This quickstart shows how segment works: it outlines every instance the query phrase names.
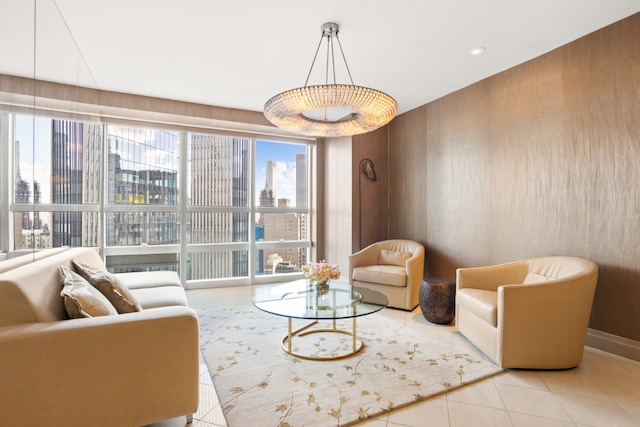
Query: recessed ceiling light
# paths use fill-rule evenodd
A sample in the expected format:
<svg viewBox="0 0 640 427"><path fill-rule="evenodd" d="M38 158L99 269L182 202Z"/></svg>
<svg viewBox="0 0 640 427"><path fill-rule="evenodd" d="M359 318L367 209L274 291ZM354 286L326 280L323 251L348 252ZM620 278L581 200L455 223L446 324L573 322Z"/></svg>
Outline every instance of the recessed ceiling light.
<svg viewBox="0 0 640 427"><path fill-rule="evenodd" d="M474 55L479 55L485 52L485 48L483 47L477 47L469 50L469 54Z"/></svg>

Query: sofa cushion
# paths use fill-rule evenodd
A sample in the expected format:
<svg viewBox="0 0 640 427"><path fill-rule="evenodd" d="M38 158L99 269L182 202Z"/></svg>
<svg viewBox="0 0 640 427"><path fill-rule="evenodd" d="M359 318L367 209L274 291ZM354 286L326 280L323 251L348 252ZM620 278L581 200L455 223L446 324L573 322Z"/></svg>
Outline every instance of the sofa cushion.
<svg viewBox="0 0 640 427"><path fill-rule="evenodd" d="M498 293L496 291L468 288L457 289L456 298L456 304L463 307L494 327L497 326L497 298Z"/></svg>
<svg viewBox="0 0 640 427"><path fill-rule="evenodd" d="M406 286L407 280L406 271L405 267L394 266L390 265L373 265L367 266L357 267L353 269L353 279L357 281L375 283L379 284L403 287Z"/></svg>
<svg viewBox="0 0 640 427"><path fill-rule="evenodd" d="M175 306L188 306L185 292L182 287L172 286L160 286L153 288L148 288L132 289L131 291L144 310L158 307Z"/></svg>
<svg viewBox="0 0 640 427"><path fill-rule="evenodd" d="M78 262L74 260L73 265L79 274L102 293L116 309L118 313L128 313L141 311L142 309L135 297L130 291L117 277L105 270L98 269Z"/></svg>
<svg viewBox="0 0 640 427"><path fill-rule="evenodd" d="M378 263L382 265L393 265L402 267L406 267L406 261L412 256L412 252L398 251L394 251L390 250L382 249L379 255L379 259Z"/></svg>
<svg viewBox="0 0 640 427"><path fill-rule="evenodd" d="M164 286L176 286L182 288L179 276L175 271L150 271L146 272L137 272L117 273L113 274L130 290L136 289L157 287Z"/></svg>
<svg viewBox="0 0 640 427"><path fill-rule="evenodd" d="M63 275L62 290L60 293L64 300L64 306L70 318L79 318L94 317L117 314L117 311L104 295L103 295L80 275L63 266L60 267Z"/></svg>

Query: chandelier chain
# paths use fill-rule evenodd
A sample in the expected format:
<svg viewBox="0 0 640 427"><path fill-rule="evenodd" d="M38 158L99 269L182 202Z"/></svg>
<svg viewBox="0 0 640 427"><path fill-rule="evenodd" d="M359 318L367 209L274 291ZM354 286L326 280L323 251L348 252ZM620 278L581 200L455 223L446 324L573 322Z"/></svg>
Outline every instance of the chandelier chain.
<svg viewBox="0 0 640 427"><path fill-rule="evenodd" d="M318 44L312 63L306 79L305 82L305 88L308 84L308 82L317 58L318 53L322 43L323 38L321 35L320 41Z"/></svg>
<svg viewBox="0 0 640 427"><path fill-rule="evenodd" d="M341 43L337 34L336 35L336 39L337 39L341 54L342 54L343 59L351 84L354 85L354 84L350 71L343 49L341 45Z"/></svg>
<svg viewBox="0 0 640 427"><path fill-rule="evenodd" d="M331 56L331 62L333 71L333 75L334 85L336 82L335 67L335 63L333 47L333 40L330 34L327 37L327 54L326 67L325 84L329 84L329 68L330 58Z"/></svg>

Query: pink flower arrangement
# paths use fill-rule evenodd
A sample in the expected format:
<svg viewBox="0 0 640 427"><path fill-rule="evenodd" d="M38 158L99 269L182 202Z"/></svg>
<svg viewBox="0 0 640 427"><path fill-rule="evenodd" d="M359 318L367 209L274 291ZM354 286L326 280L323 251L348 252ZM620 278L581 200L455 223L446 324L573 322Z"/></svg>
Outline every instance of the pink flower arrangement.
<svg viewBox="0 0 640 427"><path fill-rule="evenodd" d="M311 281L324 282L330 279L338 279L341 274L338 265L334 265L327 263L323 260L322 261L305 265L302 269L303 274Z"/></svg>

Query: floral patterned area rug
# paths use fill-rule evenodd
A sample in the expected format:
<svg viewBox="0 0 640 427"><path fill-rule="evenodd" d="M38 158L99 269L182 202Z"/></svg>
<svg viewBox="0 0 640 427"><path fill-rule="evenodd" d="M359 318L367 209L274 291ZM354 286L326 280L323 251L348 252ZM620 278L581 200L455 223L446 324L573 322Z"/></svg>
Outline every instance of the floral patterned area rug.
<svg viewBox="0 0 640 427"><path fill-rule="evenodd" d="M200 345L229 427L259 426L263 427L340 426L350 425L395 409L418 402L490 376L503 371L496 366L469 354L463 354L450 345L422 336L419 329L408 328L377 313L357 319L357 334L364 343L363 350L351 356L331 361L318 361L302 359L286 354L279 345L287 330L287 318L270 315L250 306L200 309ZM295 350L307 354L339 352L341 347L353 345L350 335L331 333L315 333L293 340ZM350 330L352 320L338 322L339 328ZM308 321L294 320L294 329L305 325ZM332 321L326 321L320 328L329 328Z"/></svg>

